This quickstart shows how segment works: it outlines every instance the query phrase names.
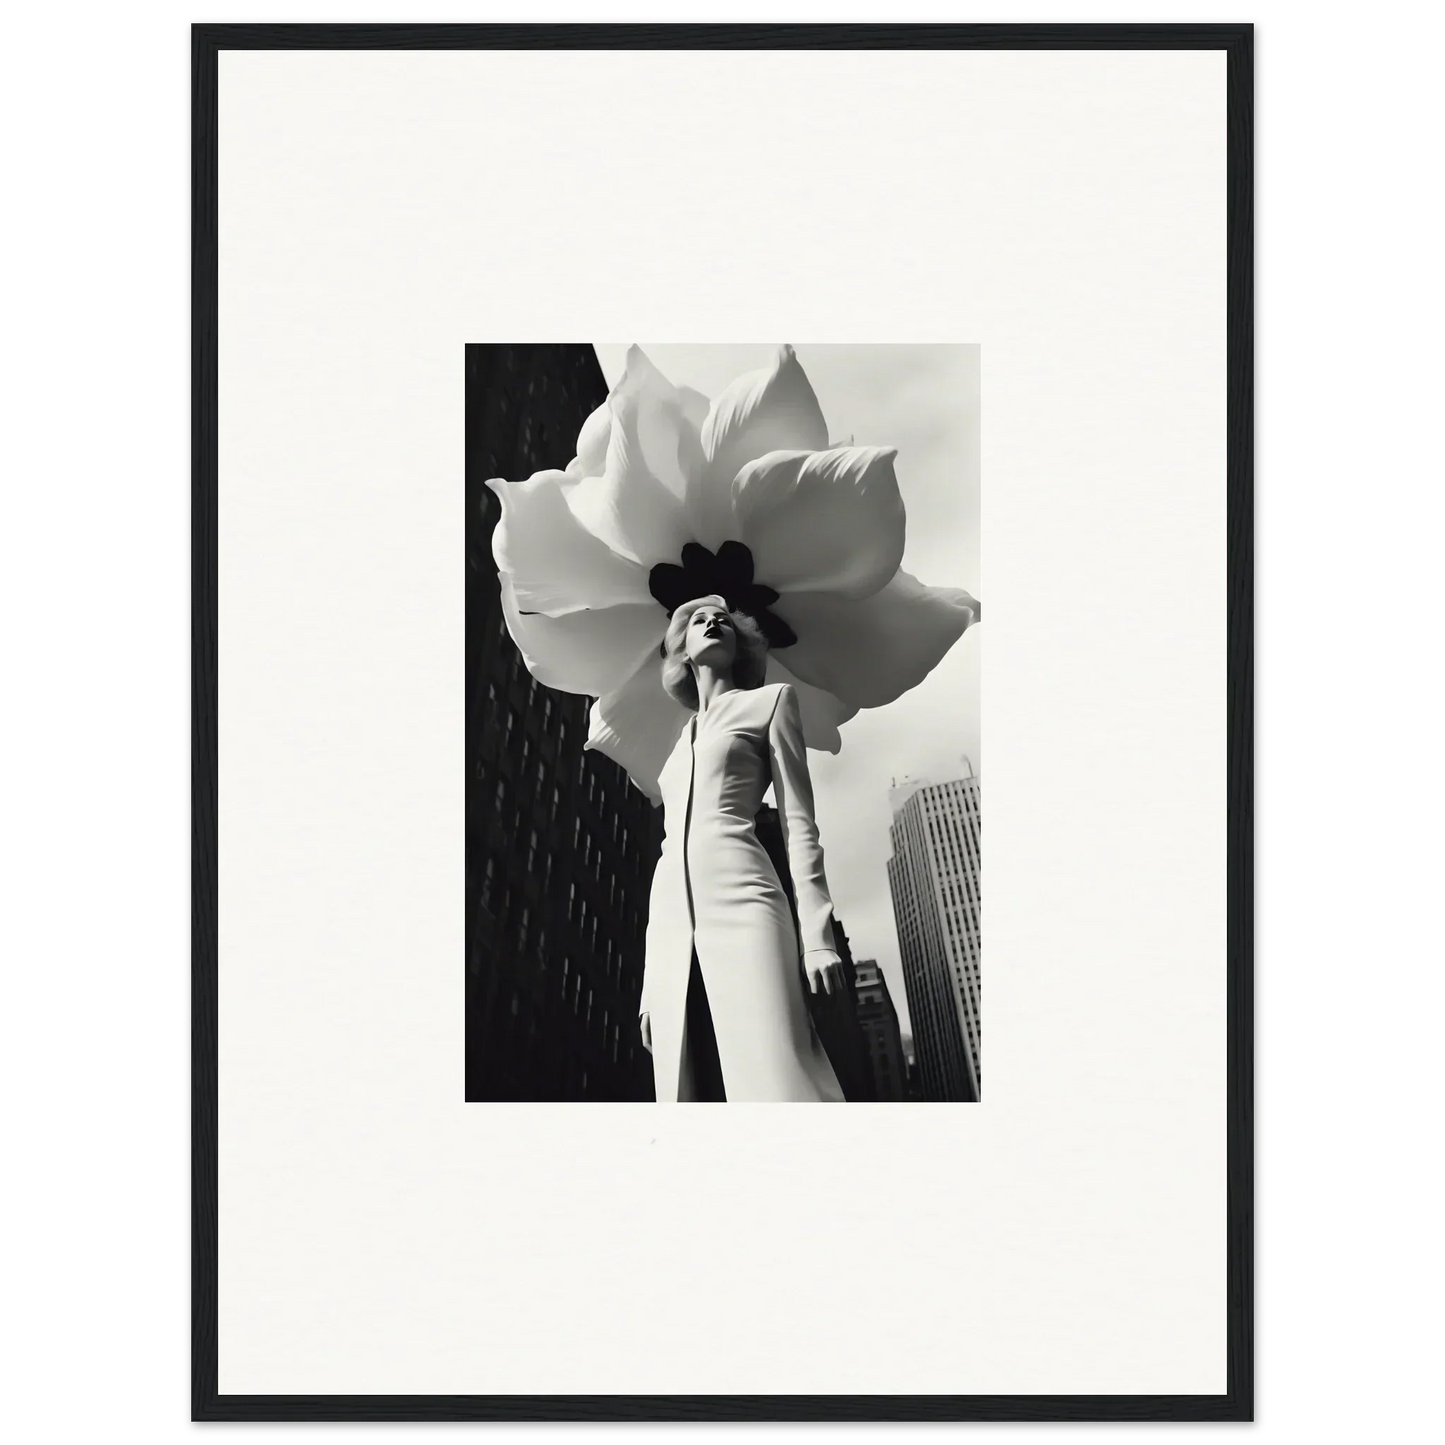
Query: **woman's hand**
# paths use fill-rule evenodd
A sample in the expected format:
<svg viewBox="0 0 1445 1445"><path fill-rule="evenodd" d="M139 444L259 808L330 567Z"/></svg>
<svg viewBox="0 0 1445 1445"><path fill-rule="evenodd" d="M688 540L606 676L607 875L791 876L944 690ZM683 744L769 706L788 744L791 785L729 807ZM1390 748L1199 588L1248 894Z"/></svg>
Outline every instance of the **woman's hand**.
<svg viewBox="0 0 1445 1445"><path fill-rule="evenodd" d="M649 1012L642 1012L639 1016L639 1022L641 1041L645 1049L651 1054L652 1050L652 1038Z"/></svg>
<svg viewBox="0 0 1445 1445"><path fill-rule="evenodd" d="M810 988L815 995L821 991L829 996L844 991L845 983L842 961L838 953L831 950L811 950L804 954L804 965Z"/></svg>

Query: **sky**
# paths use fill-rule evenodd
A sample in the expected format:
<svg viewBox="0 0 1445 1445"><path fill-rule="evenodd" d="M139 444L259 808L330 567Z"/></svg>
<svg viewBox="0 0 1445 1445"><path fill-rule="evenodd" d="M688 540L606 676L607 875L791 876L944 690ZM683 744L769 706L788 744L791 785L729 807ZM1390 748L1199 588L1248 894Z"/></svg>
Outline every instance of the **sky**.
<svg viewBox="0 0 1445 1445"><path fill-rule="evenodd" d="M929 585L963 587L982 601L979 525L979 349L972 345L810 345L793 343L821 406L831 439L897 448L896 473L908 518L903 568ZM843 726L840 754L809 752L825 866L836 913L848 931L855 959L876 958L882 967L905 1032L909 1031L907 1001L887 880L890 784L905 777L940 782L963 775L965 756L982 775L980 727L980 623L970 628L923 683L885 708L863 710ZM778 344L640 344L668 379L714 397L738 375L770 364ZM628 342L595 345L609 387L622 375Z"/></svg>

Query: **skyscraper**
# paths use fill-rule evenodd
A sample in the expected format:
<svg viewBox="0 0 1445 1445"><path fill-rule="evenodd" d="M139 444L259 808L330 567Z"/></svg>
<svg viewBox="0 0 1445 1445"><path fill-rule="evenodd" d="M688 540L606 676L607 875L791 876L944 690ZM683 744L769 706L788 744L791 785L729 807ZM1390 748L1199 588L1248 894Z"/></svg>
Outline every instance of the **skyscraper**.
<svg viewBox="0 0 1445 1445"><path fill-rule="evenodd" d="M976 1101L980 1098L979 915L980 854L979 781L969 764L966 777L937 784L911 782L895 788L890 796L892 856L887 865L903 968L918 1067L926 1099Z"/></svg>
<svg viewBox="0 0 1445 1445"><path fill-rule="evenodd" d="M876 1098L881 1101L903 1100L908 1094L907 1064L901 1037L898 1015L881 968L875 960L858 960L855 966L855 995L858 1020L867 1045L874 1078Z"/></svg>
<svg viewBox="0 0 1445 1445"><path fill-rule="evenodd" d="M581 424L608 392L590 345L470 346L466 349L466 691L466 963L465 1096L467 1100L639 1100L652 1098L652 1069L637 1026L649 889L662 834L662 816L614 763L597 752L586 752L588 699L552 691L531 678L503 622L490 538L501 508L484 483L490 477L520 478L570 460Z"/></svg>

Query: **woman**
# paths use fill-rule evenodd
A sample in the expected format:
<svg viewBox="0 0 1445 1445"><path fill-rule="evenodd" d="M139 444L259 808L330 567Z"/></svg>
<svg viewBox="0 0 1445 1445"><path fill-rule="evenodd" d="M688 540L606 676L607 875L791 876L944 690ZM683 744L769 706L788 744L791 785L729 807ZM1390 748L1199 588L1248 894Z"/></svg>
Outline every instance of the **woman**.
<svg viewBox="0 0 1445 1445"><path fill-rule="evenodd" d="M843 986L841 959L833 947L832 908L825 879L797 700L789 685L763 685L767 645L751 616L730 610L722 596L707 596L675 608L664 641L663 681L668 693L693 713L660 777L666 835L652 886L640 1020L643 1042L653 1054L657 1100L842 1101L842 1091L809 1019L802 984L831 993ZM755 831L754 820L770 782L774 787L799 915L796 929L786 893Z"/></svg>

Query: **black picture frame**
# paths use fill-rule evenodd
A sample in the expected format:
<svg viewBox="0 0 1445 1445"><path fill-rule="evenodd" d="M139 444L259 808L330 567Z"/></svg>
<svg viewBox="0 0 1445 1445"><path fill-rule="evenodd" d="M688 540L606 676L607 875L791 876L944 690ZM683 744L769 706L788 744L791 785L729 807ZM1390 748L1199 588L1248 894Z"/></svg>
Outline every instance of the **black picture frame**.
<svg viewBox="0 0 1445 1445"><path fill-rule="evenodd" d="M1250 25L210 25L192 27L192 1418L197 1421L1249 1421L1253 1419L1253 27ZM218 58L223 49L1190 49L1224 51L1227 69L1227 1387L1221 1395L221 1395L218 1388L217 894Z"/></svg>

